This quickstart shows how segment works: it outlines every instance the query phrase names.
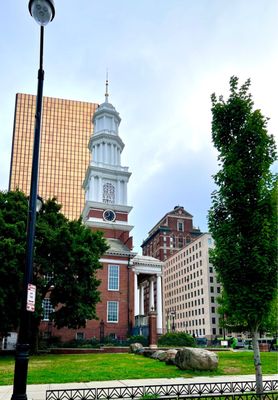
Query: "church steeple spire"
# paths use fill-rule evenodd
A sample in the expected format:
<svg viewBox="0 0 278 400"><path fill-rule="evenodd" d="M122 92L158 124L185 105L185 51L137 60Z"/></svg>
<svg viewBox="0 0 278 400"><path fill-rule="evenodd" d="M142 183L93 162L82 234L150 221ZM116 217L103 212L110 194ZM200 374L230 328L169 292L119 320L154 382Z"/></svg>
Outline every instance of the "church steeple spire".
<svg viewBox="0 0 278 400"><path fill-rule="evenodd" d="M106 103L110 102L108 100L109 95L108 90L109 81L108 83L108 71L107 69L106 76L106 86L105 97L105 101Z"/></svg>

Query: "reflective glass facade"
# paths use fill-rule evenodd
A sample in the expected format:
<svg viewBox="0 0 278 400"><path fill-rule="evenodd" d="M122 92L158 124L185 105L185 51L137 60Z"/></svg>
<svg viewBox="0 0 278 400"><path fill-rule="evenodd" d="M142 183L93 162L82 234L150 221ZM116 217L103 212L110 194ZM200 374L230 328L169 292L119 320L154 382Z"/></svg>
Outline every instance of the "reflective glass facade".
<svg viewBox="0 0 278 400"><path fill-rule="evenodd" d="M89 162L90 154L87 146L93 130L92 117L98 105L93 103L47 97L44 96L41 134L40 163L38 190L39 195L45 199L55 197L62 206L62 212L70 219L79 218L84 207L84 193L82 185ZM17 94L16 98L10 176L9 189L14 191L17 187L29 196L31 172L36 102L36 96L27 94Z"/></svg>

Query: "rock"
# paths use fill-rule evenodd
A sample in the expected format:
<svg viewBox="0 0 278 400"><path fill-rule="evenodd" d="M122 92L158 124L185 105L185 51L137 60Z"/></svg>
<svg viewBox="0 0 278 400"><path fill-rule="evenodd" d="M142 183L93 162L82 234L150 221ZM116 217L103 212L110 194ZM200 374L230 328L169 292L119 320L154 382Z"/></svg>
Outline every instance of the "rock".
<svg viewBox="0 0 278 400"><path fill-rule="evenodd" d="M166 356L164 360L167 365L175 365L175 357L178 351L179 350L174 349L170 349L166 351Z"/></svg>
<svg viewBox="0 0 278 400"><path fill-rule="evenodd" d="M132 353L137 353L141 348L142 350L143 346L141 343L133 343L131 344L130 345L130 349Z"/></svg>
<svg viewBox="0 0 278 400"><path fill-rule="evenodd" d="M156 351L148 348L147 349L143 349L143 352L139 354L143 354L143 356L147 357L151 357L152 355L152 354Z"/></svg>
<svg viewBox="0 0 278 400"><path fill-rule="evenodd" d="M155 359L159 359L160 361L160 357L166 353L164 350L158 350L154 352L151 356L151 358Z"/></svg>
<svg viewBox="0 0 278 400"><path fill-rule="evenodd" d="M175 358L175 363L179 369L184 370L192 369L201 370L215 370L218 366L218 359L217 355L213 352L204 349L196 348L184 348L177 351Z"/></svg>

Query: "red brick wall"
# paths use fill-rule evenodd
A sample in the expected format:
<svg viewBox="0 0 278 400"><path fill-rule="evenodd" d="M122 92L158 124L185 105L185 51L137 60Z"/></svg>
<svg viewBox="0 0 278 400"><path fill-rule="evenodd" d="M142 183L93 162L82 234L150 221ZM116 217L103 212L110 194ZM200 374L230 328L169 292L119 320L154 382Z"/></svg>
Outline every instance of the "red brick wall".
<svg viewBox="0 0 278 400"><path fill-rule="evenodd" d="M104 336L108 336L110 334L115 334L119 338L126 338L128 331L128 322L133 323L134 317L134 275L131 269L129 269L127 263L129 258L125 257L114 257L110 264L115 264L120 265L120 284L119 291L108 291L108 263L103 263L103 269L98 271L97 276L101 281L99 289L101 293L101 302L97 304L96 311L99 320L88 320L85 328L81 328L76 330L64 328L58 330L53 325L51 328L48 322L42 322L40 332L47 332L51 330L51 336L59 336L63 342L75 339L77 332L84 332L86 340L95 337L99 339L100 335L100 321L104 320ZM111 323L107 322L107 301L119 301L119 319L118 323ZM121 260L125 262L125 264L121 264ZM109 258L108 256L104 258Z"/></svg>

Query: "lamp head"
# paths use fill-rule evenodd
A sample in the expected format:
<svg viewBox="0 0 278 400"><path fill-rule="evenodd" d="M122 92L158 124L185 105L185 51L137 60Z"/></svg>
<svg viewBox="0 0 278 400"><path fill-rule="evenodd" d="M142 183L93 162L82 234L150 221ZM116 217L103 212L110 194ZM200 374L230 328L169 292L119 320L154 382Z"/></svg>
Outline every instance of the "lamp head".
<svg viewBox="0 0 278 400"><path fill-rule="evenodd" d="M28 5L29 11L31 15L39 25L43 26L47 25L50 21L52 21L55 15L55 11L54 2L53 0L30 0Z"/></svg>
<svg viewBox="0 0 278 400"><path fill-rule="evenodd" d="M38 194L37 196L36 203L36 212L38 213L41 209L43 205L43 201L42 196L41 198Z"/></svg>

